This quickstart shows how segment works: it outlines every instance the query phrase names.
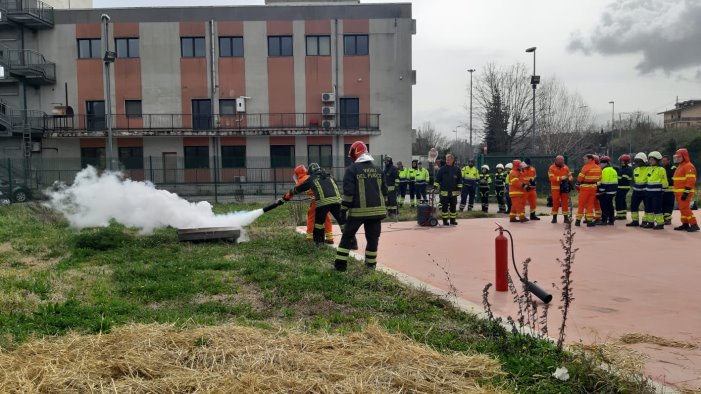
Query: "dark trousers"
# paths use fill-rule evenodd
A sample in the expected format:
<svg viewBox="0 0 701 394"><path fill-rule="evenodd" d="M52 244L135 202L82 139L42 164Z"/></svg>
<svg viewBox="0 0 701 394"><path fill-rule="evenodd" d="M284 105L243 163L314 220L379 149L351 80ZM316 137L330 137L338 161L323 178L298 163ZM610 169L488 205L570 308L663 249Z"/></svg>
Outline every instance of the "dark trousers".
<svg viewBox="0 0 701 394"><path fill-rule="evenodd" d="M392 190L388 190L387 198L388 202L387 207L390 212L396 212L397 206L397 194L396 189Z"/></svg>
<svg viewBox="0 0 701 394"><path fill-rule="evenodd" d="M416 192L416 198L421 201L426 201L427 199L427 191L426 193L427 188L427 184L424 182L418 182L415 184Z"/></svg>
<svg viewBox="0 0 701 394"><path fill-rule="evenodd" d="M399 185L399 198L400 196L399 203L399 207L403 206L403 202L404 203L407 190L408 182L400 182Z"/></svg>
<svg viewBox="0 0 701 394"><path fill-rule="evenodd" d="M448 196L441 196L440 201L441 205L442 217L445 223L449 218L452 221L456 220L457 216L456 210L457 200L457 194L453 194Z"/></svg>
<svg viewBox="0 0 701 394"><path fill-rule="evenodd" d="M480 191L480 198L483 212L487 212L488 211L489 203L489 189L480 188L479 193Z"/></svg>
<svg viewBox="0 0 701 394"><path fill-rule="evenodd" d="M502 187L497 187L495 192L498 205L498 208L499 212L504 212L506 209L505 205L504 192L504 188Z"/></svg>
<svg viewBox="0 0 701 394"><path fill-rule="evenodd" d="M409 188L410 202L411 206L413 206L415 202L416 196L416 186L415 182L410 181L409 184Z"/></svg>
<svg viewBox="0 0 701 394"><path fill-rule="evenodd" d="M340 217L341 204L332 204L315 208L315 221L313 233L313 239L315 243L319 244L324 243L325 239L324 237L325 233L325 226L324 224L327 213L330 213L338 223L341 227L344 224Z"/></svg>
<svg viewBox="0 0 701 394"><path fill-rule="evenodd" d="M614 194L603 194L599 196L599 198L601 207L602 215L601 221L605 223L613 223L615 219L615 212L613 202L614 198Z"/></svg>
<svg viewBox="0 0 701 394"><path fill-rule="evenodd" d="M671 220L673 211L674 210L675 200L674 192L664 192L663 197L663 209L665 222Z"/></svg>
<svg viewBox="0 0 701 394"><path fill-rule="evenodd" d="M472 209L475 201L476 187L476 183L472 182L468 182L464 181L463 187L461 191L460 208L461 212L465 207L467 205L469 209Z"/></svg>
<svg viewBox="0 0 701 394"><path fill-rule="evenodd" d="M639 211L641 203L645 205L645 196L646 192L642 191L633 191L631 201L631 206L630 208L632 221L637 222L639 219Z"/></svg>
<svg viewBox="0 0 701 394"><path fill-rule="evenodd" d="M616 219L625 220L627 216L627 196L629 189L618 189L615 197Z"/></svg>
<svg viewBox="0 0 701 394"><path fill-rule="evenodd" d="M646 194L645 208L646 216L648 221L653 222L658 221L658 225L660 221L663 223L663 191L647 191Z"/></svg>
<svg viewBox="0 0 701 394"><path fill-rule="evenodd" d="M509 194L509 189L510 188L506 187L504 195L505 195L507 207L507 213L511 213L510 212L512 208L512 201Z"/></svg>
<svg viewBox="0 0 701 394"><path fill-rule="evenodd" d="M345 270L347 265L350 249L355 239L356 234L361 226L364 226L365 234L367 245L365 251L365 260L367 265L375 265L377 262L377 253L379 244L379 240L381 232L381 225L382 219L363 219L349 218L345 225L342 237L337 251L335 263L336 269L341 270Z"/></svg>

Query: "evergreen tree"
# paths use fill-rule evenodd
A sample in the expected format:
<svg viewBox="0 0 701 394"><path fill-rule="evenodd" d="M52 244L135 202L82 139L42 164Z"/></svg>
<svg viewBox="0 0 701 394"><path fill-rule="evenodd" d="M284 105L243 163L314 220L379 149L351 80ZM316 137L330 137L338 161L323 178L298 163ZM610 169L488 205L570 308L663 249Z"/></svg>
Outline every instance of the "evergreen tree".
<svg viewBox="0 0 701 394"><path fill-rule="evenodd" d="M501 95L497 89L493 93L487 109L486 116L484 143L487 145L489 153L508 153L510 149L509 142L510 141L507 129L508 125L508 115L503 108L501 100Z"/></svg>

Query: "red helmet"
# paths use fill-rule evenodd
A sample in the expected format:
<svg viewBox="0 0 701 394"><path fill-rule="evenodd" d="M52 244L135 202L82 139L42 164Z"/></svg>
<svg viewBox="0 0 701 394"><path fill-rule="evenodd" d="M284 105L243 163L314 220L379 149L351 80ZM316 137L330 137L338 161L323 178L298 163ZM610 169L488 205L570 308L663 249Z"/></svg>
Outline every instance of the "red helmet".
<svg viewBox="0 0 701 394"><path fill-rule="evenodd" d="M565 160L563 156L559 155L555 158L555 164L558 166L563 166L565 162Z"/></svg>
<svg viewBox="0 0 701 394"><path fill-rule="evenodd" d="M595 163L595 164L599 164L600 162L600 157L597 155L593 155L593 159Z"/></svg>
<svg viewBox="0 0 701 394"><path fill-rule="evenodd" d="M631 162L631 156L627 154L624 154L620 156L618 160L623 163L628 164Z"/></svg>
<svg viewBox="0 0 701 394"><path fill-rule="evenodd" d="M357 159L358 159L358 157L365 153L367 153L367 148L365 144L361 141L355 141L351 146L349 150L348 155L354 163Z"/></svg>
<svg viewBox="0 0 701 394"><path fill-rule="evenodd" d="M305 166L303 165L298 165L294 170L293 175L295 176L299 179L303 177L305 175L307 175L307 170Z"/></svg>
<svg viewBox="0 0 701 394"><path fill-rule="evenodd" d="M611 161L610 157L608 156L603 156L602 158L601 156L600 162L605 163L610 163Z"/></svg>

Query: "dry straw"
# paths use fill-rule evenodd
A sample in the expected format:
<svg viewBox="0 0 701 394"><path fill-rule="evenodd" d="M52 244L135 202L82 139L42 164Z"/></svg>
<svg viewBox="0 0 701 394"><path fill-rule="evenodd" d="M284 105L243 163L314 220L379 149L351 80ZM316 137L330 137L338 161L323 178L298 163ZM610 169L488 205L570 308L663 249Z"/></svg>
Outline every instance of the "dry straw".
<svg viewBox="0 0 701 394"><path fill-rule="evenodd" d="M501 374L498 362L484 355L444 354L401 336L389 334L373 323L361 332L348 335L313 334L282 330L275 331L229 325L181 330L169 325L133 325L120 328L109 334L89 335L70 334L62 337L39 340L23 344L14 351L0 351L0 393L250 393L255 392L296 393L495 393L500 391L483 385L486 380Z"/></svg>
<svg viewBox="0 0 701 394"><path fill-rule="evenodd" d="M691 343L667 339L653 335L637 333L629 333L621 336L620 341L626 344L630 344L647 343L665 347L688 349L694 349L698 348L698 345Z"/></svg>

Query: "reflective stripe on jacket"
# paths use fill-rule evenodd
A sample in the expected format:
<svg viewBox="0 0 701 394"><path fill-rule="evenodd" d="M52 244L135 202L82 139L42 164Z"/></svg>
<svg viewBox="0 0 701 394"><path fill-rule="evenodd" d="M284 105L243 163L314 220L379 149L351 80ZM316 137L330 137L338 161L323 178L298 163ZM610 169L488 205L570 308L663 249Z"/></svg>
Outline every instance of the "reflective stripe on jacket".
<svg viewBox="0 0 701 394"><path fill-rule="evenodd" d="M662 167L656 165L654 166L649 166L647 176L646 191L651 192L663 191L668 185L668 183L665 169Z"/></svg>
<svg viewBox="0 0 701 394"><path fill-rule="evenodd" d="M642 166L640 167L636 167L633 171L633 175L634 183L633 187L634 191L639 192L644 192L646 189L648 171L647 170L647 166Z"/></svg>

